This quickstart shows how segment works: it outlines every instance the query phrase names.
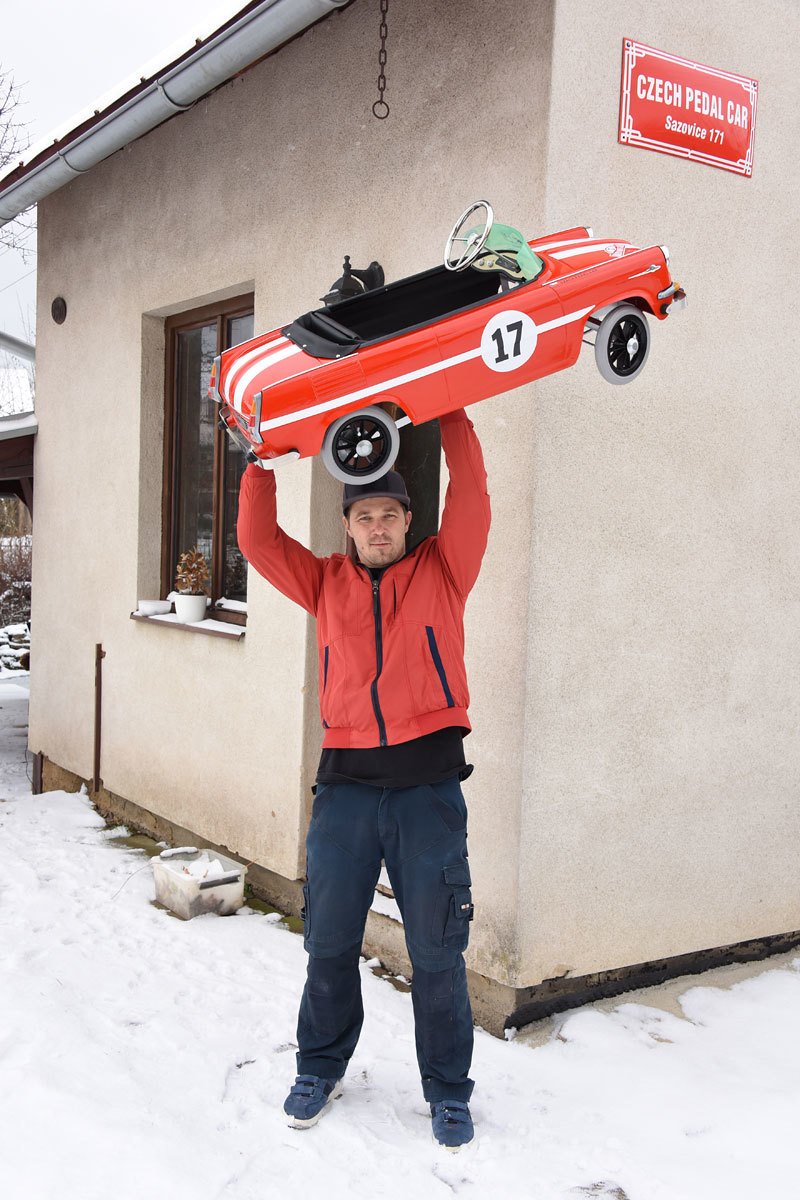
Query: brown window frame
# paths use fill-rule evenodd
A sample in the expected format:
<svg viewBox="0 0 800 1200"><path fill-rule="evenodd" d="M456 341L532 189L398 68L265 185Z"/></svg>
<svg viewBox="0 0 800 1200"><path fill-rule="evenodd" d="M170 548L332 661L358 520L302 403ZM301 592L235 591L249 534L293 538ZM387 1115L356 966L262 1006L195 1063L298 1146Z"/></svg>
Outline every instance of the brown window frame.
<svg viewBox="0 0 800 1200"><path fill-rule="evenodd" d="M165 387L161 578L162 596L173 590L175 565L172 561L172 551L176 473L177 425L178 406L177 402L178 334L217 321L217 348L225 348L226 323L233 318L249 315L254 311L254 294L247 294L183 312L165 319ZM238 625L246 625L247 613L213 608L214 602L222 596L225 552L222 533L224 510L224 458L227 434L216 424L214 448L213 485L211 586L212 609L210 614L217 620Z"/></svg>

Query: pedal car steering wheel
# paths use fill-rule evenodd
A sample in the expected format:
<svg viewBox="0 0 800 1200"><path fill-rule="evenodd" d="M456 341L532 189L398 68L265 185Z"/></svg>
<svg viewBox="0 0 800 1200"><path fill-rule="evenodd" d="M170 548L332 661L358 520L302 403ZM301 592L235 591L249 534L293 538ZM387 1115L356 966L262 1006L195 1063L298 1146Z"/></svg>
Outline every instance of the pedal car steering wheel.
<svg viewBox="0 0 800 1200"><path fill-rule="evenodd" d="M492 206L486 201L479 201L471 205L462 215L456 223L447 241L444 258L444 266L450 271L460 271L472 264L479 257L489 235L494 220Z"/></svg>

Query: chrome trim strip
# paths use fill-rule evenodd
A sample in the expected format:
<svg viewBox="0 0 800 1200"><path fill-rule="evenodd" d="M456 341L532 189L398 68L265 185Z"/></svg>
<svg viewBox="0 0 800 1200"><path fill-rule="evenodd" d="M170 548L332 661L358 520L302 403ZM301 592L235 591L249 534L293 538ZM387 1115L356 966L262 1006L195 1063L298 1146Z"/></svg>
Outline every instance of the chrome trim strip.
<svg viewBox="0 0 800 1200"><path fill-rule="evenodd" d="M254 461L262 468L266 470L271 470L276 466L288 461L296 461L300 456L299 450L291 450L282 455L276 457L272 459L262 459L256 458Z"/></svg>
<svg viewBox="0 0 800 1200"><path fill-rule="evenodd" d="M254 409L252 421L252 426L250 430L252 440L258 444L263 444L263 438L260 431L261 427L262 400L263 392L259 391L254 394L253 400L254 402Z"/></svg>
<svg viewBox="0 0 800 1200"><path fill-rule="evenodd" d="M216 369L215 371L214 398L218 404L222 404L224 401L221 393L219 389L221 370L221 353L213 358L213 364Z"/></svg>

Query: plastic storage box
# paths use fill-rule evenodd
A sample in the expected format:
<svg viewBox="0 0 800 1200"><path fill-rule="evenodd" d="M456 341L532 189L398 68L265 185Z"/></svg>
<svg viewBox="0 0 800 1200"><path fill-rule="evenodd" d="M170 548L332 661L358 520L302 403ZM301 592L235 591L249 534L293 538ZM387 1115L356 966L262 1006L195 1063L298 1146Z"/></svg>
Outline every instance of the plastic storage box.
<svg viewBox="0 0 800 1200"><path fill-rule="evenodd" d="M226 915L233 913L243 905L246 866L215 851L202 851L194 847L180 847L164 851L152 860L156 895L156 900L182 919L188 920L197 915L207 913Z"/></svg>

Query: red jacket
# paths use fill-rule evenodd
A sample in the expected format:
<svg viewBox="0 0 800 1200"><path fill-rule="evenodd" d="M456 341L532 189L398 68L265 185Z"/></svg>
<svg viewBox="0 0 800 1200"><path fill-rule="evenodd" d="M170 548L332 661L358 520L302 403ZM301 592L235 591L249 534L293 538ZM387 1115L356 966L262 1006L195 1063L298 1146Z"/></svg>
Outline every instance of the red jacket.
<svg viewBox="0 0 800 1200"><path fill-rule="evenodd" d="M451 725L470 729L467 713L469 698L464 660L463 616L466 599L477 578L488 538L490 510L482 452L472 424L462 409L440 417L442 442L450 476L439 533L424 540L410 553L385 569L379 584L374 585L367 569L341 553L319 559L277 525L275 474L252 463L242 476L237 533L241 552L262 576L317 618L320 703L325 747L364 748L400 743Z"/></svg>

